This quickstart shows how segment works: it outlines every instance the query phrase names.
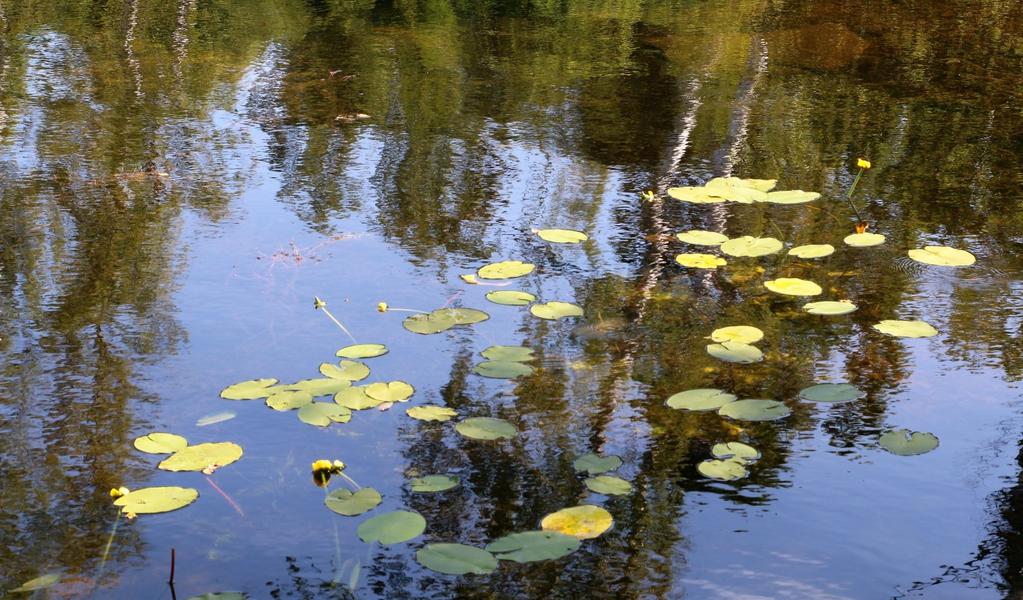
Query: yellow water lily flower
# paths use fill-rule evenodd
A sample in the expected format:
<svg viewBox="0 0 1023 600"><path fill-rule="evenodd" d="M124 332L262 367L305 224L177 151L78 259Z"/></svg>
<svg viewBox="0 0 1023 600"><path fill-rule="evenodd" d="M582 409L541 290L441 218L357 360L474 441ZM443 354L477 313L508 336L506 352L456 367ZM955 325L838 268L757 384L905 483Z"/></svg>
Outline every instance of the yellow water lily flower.
<svg viewBox="0 0 1023 600"><path fill-rule="evenodd" d="M382 313L387 311L388 310L388 306L386 302L381 302L377 304L377 310Z"/></svg>
<svg viewBox="0 0 1023 600"><path fill-rule="evenodd" d="M320 309L326 306L326 303L323 301L318 297L314 297L314 309Z"/></svg>
<svg viewBox="0 0 1023 600"><path fill-rule="evenodd" d="M331 461L326 459L320 459L312 462L312 470L314 473L321 472L329 472L333 469L333 465Z"/></svg>
<svg viewBox="0 0 1023 600"><path fill-rule="evenodd" d="M862 169L871 169L871 162L863 158L858 158L857 161L857 166Z"/></svg>
<svg viewBox="0 0 1023 600"><path fill-rule="evenodd" d="M122 487L116 488L112 488L109 492L109 494L112 499L116 499L126 495L130 493L130 490L126 487Z"/></svg>

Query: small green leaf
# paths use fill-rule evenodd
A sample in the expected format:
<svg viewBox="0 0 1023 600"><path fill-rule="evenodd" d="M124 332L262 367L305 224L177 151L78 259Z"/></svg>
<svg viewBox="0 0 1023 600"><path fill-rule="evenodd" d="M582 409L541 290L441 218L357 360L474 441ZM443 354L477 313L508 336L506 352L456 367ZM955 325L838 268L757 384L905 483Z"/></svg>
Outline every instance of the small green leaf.
<svg viewBox="0 0 1023 600"><path fill-rule="evenodd" d="M711 448L711 453L715 458L722 459L738 459L747 463L753 462L759 459L761 455L759 451L751 446L740 442L717 443Z"/></svg>
<svg viewBox="0 0 1023 600"><path fill-rule="evenodd" d="M798 296L813 296L821 294L822 290L820 286L814 282L796 278L780 278L764 282L764 286L769 290L780 294Z"/></svg>
<svg viewBox="0 0 1023 600"><path fill-rule="evenodd" d="M729 403L721 407L717 412L723 416L742 421L768 421L781 419L790 415L791 411L784 403L775 400L759 399L745 399Z"/></svg>
<svg viewBox="0 0 1023 600"><path fill-rule="evenodd" d="M447 421L456 416L457 412L449 408L435 405L424 405L422 406L417 406L406 409L406 413L413 418L425 421Z"/></svg>
<svg viewBox="0 0 1023 600"><path fill-rule="evenodd" d="M340 488L331 492L325 499L326 506L332 511L345 516L355 516L365 513L379 505L382 500L380 493L375 489L367 487L353 492L344 488Z"/></svg>
<svg viewBox="0 0 1023 600"><path fill-rule="evenodd" d="M60 581L61 576L57 573L49 573L38 577L34 578L25 582L20 586L9 591L13 592L32 592L50 587Z"/></svg>
<svg viewBox="0 0 1023 600"><path fill-rule="evenodd" d="M360 344L350 345L340 349L336 352L336 356L343 358L354 359L363 359L377 357L385 354L389 351L386 346L382 344L369 343L365 344Z"/></svg>
<svg viewBox="0 0 1023 600"><path fill-rule="evenodd" d="M338 365L327 363L321 364L319 370L325 377L342 380L353 381L359 381L369 376L370 370L368 366L358 361L346 360L341 360Z"/></svg>
<svg viewBox="0 0 1023 600"><path fill-rule="evenodd" d="M829 244L814 244L812 245L803 245L792 248L788 251L788 255L806 259L811 259L829 256L835 252L835 248Z"/></svg>
<svg viewBox="0 0 1023 600"><path fill-rule="evenodd" d="M579 231L563 229L543 229L534 231L540 238L552 243L573 244L580 243L589 239L585 233Z"/></svg>
<svg viewBox="0 0 1023 600"><path fill-rule="evenodd" d="M371 397L366 392L366 386L353 386L337 393L334 397L334 402L339 405L347 408L351 410L363 410L376 407L383 402Z"/></svg>
<svg viewBox="0 0 1023 600"><path fill-rule="evenodd" d="M217 468L231 464L242 457L243 451L239 445L231 442L220 442L216 443L204 443L183 448L158 464L158 468L169 471L201 471L212 467Z"/></svg>
<svg viewBox="0 0 1023 600"><path fill-rule="evenodd" d="M278 379L268 378L251 380L234 384L221 391L220 398L231 400L247 400L265 398L272 392L266 389L278 383Z"/></svg>
<svg viewBox="0 0 1023 600"><path fill-rule="evenodd" d="M905 321L895 320L884 320L872 326L874 329L885 334L896 337L919 338L930 337L937 335L938 331L932 326L924 321L916 320L909 320Z"/></svg>
<svg viewBox="0 0 1023 600"><path fill-rule="evenodd" d="M582 317L584 313L581 307L572 303L556 301L552 301L545 304L535 304L530 307L530 311L533 315L546 320L555 320L572 317Z"/></svg>
<svg viewBox="0 0 1023 600"><path fill-rule="evenodd" d="M580 538L552 531L528 531L504 536L495 540L486 546L486 550L493 553L499 560L509 560L519 563L527 563L536 561L557 559L576 551L581 545Z"/></svg>
<svg viewBox="0 0 1023 600"><path fill-rule="evenodd" d="M933 433L913 432L903 429L886 432L880 436L879 441L880 446L891 453L903 456L917 455L929 452L937 448L939 444L938 438Z"/></svg>
<svg viewBox="0 0 1023 600"><path fill-rule="evenodd" d="M282 388L286 391L295 391L306 392L310 394L314 397L319 396L332 395L352 385L351 381L344 379L328 378L323 378L307 379L283 386L275 386L275 389Z"/></svg>
<svg viewBox="0 0 1023 600"><path fill-rule="evenodd" d="M763 331L758 328L751 326L729 326L713 330L710 337L713 341L721 343L726 342L738 342L747 344L751 344L761 340L764 336Z"/></svg>
<svg viewBox="0 0 1023 600"><path fill-rule="evenodd" d="M908 256L915 261L930 265L959 267L973 265L976 261L976 257L969 252L949 247L941 246L926 246L925 248L909 250Z"/></svg>
<svg viewBox="0 0 1023 600"><path fill-rule="evenodd" d="M490 360L499 361L527 362L534 359L534 352L531 348L518 346L506 346L496 345L489 347L481 352L482 356Z"/></svg>
<svg viewBox="0 0 1023 600"><path fill-rule="evenodd" d="M518 261L505 261L496 263L489 264L481 268L477 271L477 276L482 279L505 279L519 277L530 273L534 270L535 265Z"/></svg>
<svg viewBox="0 0 1023 600"><path fill-rule="evenodd" d="M298 417L302 422L319 427L327 427L331 422L346 423L351 419L351 413L349 409L336 403L322 402L315 402L302 406L298 411Z"/></svg>
<svg viewBox="0 0 1023 600"><path fill-rule="evenodd" d="M726 235L719 233L709 231L697 230L692 230L676 234L677 239L682 242L695 245L718 246L729 239Z"/></svg>
<svg viewBox="0 0 1023 600"><path fill-rule="evenodd" d="M673 198L681 201L699 204L720 203L726 201L722 197L714 195L704 187L674 187L667 190L668 195Z"/></svg>
<svg viewBox="0 0 1023 600"><path fill-rule="evenodd" d="M737 342L725 342L718 344L711 344L706 346L707 352L714 357L727 362L746 364L758 362L763 360L763 353L756 347L748 344Z"/></svg>
<svg viewBox="0 0 1023 600"><path fill-rule="evenodd" d="M865 394L862 390L850 384L844 383L825 383L812 386L802 389L799 393L800 399L811 402L832 403L839 403L850 402L862 398Z"/></svg>
<svg viewBox="0 0 1023 600"><path fill-rule="evenodd" d="M748 474L745 464L742 460L732 459L722 460L711 459L700 462L697 466L697 470L706 477L722 481L734 481L746 477Z"/></svg>
<svg viewBox="0 0 1023 600"><path fill-rule="evenodd" d="M284 391L273 394L267 398L266 403L270 408L280 411L287 411L299 408L314 401L311 393L303 391Z"/></svg>
<svg viewBox="0 0 1023 600"><path fill-rule="evenodd" d="M176 452L184 448L188 445L186 438L178 435L164 432L154 432L135 439L133 444L135 448L143 452L153 454L168 454Z"/></svg>
<svg viewBox="0 0 1023 600"><path fill-rule="evenodd" d="M667 399L666 404L673 409L692 411L706 411L717 410L722 406L736 400L737 396L718 389L700 388L676 393Z"/></svg>
<svg viewBox="0 0 1023 600"><path fill-rule="evenodd" d="M749 236L743 236L738 238L730 239L720 245L720 249L724 254L735 257L758 257L776 253L782 249L783 245L781 241L771 237L760 238Z"/></svg>
<svg viewBox="0 0 1023 600"><path fill-rule="evenodd" d="M462 435L474 439L485 440L508 439L515 437L517 434L517 430L512 424L505 420L496 418L484 417L472 417L464 420L455 425L455 429Z"/></svg>
<svg viewBox="0 0 1023 600"><path fill-rule="evenodd" d="M473 372L484 377L500 379L513 379L519 377L530 375L534 372L534 368L521 362L509 361L484 361L474 366Z"/></svg>
<svg viewBox="0 0 1023 600"><path fill-rule="evenodd" d="M385 383L377 383L369 384L365 389L366 395L381 402L404 402L411 398L415 390L411 385L403 381L392 381Z"/></svg>
<svg viewBox="0 0 1023 600"><path fill-rule="evenodd" d="M804 305L802 309L810 314L831 316L847 314L856 311L858 306L847 300L839 301L825 301L811 302Z"/></svg>
<svg viewBox="0 0 1023 600"><path fill-rule="evenodd" d="M788 205L795 204L799 204L813 201L820 198L820 193L814 192L806 192L802 190L786 190L768 193L763 201L771 203Z"/></svg>
<svg viewBox="0 0 1023 600"><path fill-rule="evenodd" d="M886 239L884 235L872 233L857 233L846 236L843 241L846 244L853 247L870 247L880 245L884 243Z"/></svg>
<svg viewBox="0 0 1023 600"><path fill-rule="evenodd" d="M486 299L496 304L512 306L524 306L536 300L536 296L527 292L511 290L503 290L501 291L492 291L486 294Z"/></svg>
<svg viewBox="0 0 1023 600"><path fill-rule="evenodd" d="M409 331L422 335L426 335L439 333L451 328L456 324L455 319L451 315L446 313L442 314L426 313L428 314L414 314L406 318L403 322L403 327Z"/></svg>
<svg viewBox="0 0 1023 600"><path fill-rule="evenodd" d="M616 470L623 464L622 458L614 455L603 457L593 453L590 453L579 457L573 462L573 468L580 472L585 471L591 475L595 475Z"/></svg>
<svg viewBox="0 0 1023 600"><path fill-rule="evenodd" d="M460 483L460 478L457 476L436 474L438 475L428 475L412 479L410 483L412 492L436 492L445 491L457 487Z"/></svg>
<svg viewBox="0 0 1023 600"><path fill-rule="evenodd" d="M467 545L450 543L436 543L427 545L416 552L416 561L428 568L441 573L456 575L473 574L487 574L496 570L498 563L497 559L490 553L482 549Z"/></svg>
<svg viewBox="0 0 1023 600"><path fill-rule="evenodd" d="M119 506L124 513L151 514L174 511L189 505L197 499L199 495L198 491L192 488L173 487L169 486L144 488L133 491L114 500L114 505Z"/></svg>
<svg viewBox="0 0 1023 600"><path fill-rule="evenodd" d="M723 258L708 254L695 253L684 253L676 256L675 260L680 266L692 268L709 269L715 269L719 266L727 265L727 261Z"/></svg>
<svg viewBox="0 0 1023 600"><path fill-rule="evenodd" d="M424 532L426 525L425 519L418 513L406 511L393 511L372 518L362 523L357 529L357 535L366 543L378 542L387 545L408 541L417 537Z"/></svg>
<svg viewBox="0 0 1023 600"><path fill-rule="evenodd" d="M587 478L584 482L588 489L594 492L605 495L625 495L633 492L633 486L626 480L614 476L600 475L591 478Z"/></svg>

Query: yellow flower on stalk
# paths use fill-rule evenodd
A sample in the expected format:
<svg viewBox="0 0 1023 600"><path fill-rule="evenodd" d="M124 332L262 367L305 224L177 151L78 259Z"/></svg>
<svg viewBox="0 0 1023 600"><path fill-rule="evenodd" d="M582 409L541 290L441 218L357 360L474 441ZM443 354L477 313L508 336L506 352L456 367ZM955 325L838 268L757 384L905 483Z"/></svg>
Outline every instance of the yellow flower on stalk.
<svg viewBox="0 0 1023 600"><path fill-rule="evenodd" d="M871 168L871 162L863 158L857 158L857 166L862 169L866 170Z"/></svg>
<svg viewBox="0 0 1023 600"><path fill-rule="evenodd" d="M126 487L122 487L116 488L112 488L109 492L109 494L112 499L116 499L126 495L130 493L130 490Z"/></svg>
<svg viewBox="0 0 1023 600"><path fill-rule="evenodd" d="M333 465L330 460L324 459L320 459L312 462L312 469L313 473L328 472L328 473L333 469Z"/></svg>
<svg viewBox="0 0 1023 600"><path fill-rule="evenodd" d="M381 302L377 304L377 310L382 313L387 311L388 310L388 306L386 302Z"/></svg>

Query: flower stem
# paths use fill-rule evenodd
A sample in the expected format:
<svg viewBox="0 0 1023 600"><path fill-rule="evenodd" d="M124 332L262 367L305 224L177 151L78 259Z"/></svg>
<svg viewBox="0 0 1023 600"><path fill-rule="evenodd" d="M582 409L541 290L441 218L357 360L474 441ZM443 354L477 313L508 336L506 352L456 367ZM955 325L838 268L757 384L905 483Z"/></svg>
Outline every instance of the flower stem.
<svg viewBox="0 0 1023 600"><path fill-rule="evenodd" d="M94 582L92 590L90 594L90 598L93 597L100 584L105 565L108 559L111 547L117 531L122 511L119 509L111 530L111 531L104 549Z"/></svg>
<svg viewBox="0 0 1023 600"><path fill-rule="evenodd" d="M356 339L342 323L330 313L328 309L325 306L320 308L351 340L353 343L357 343Z"/></svg>
<svg viewBox="0 0 1023 600"><path fill-rule="evenodd" d="M857 218L858 222L863 222L863 219L855 205L852 201L852 197L855 191L865 169L861 167L847 195L847 201L855 214Z"/></svg>

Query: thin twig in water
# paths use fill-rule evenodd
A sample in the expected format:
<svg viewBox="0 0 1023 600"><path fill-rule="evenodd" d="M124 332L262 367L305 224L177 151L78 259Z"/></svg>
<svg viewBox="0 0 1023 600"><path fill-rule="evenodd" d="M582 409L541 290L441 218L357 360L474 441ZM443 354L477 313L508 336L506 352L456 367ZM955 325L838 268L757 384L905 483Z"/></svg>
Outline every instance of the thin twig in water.
<svg viewBox="0 0 1023 600"><path fill-rule="evenodd" d="M210 478L206 477L207 482L225 499L240 516L245 517L244 513L240 506Z"/></svg>

